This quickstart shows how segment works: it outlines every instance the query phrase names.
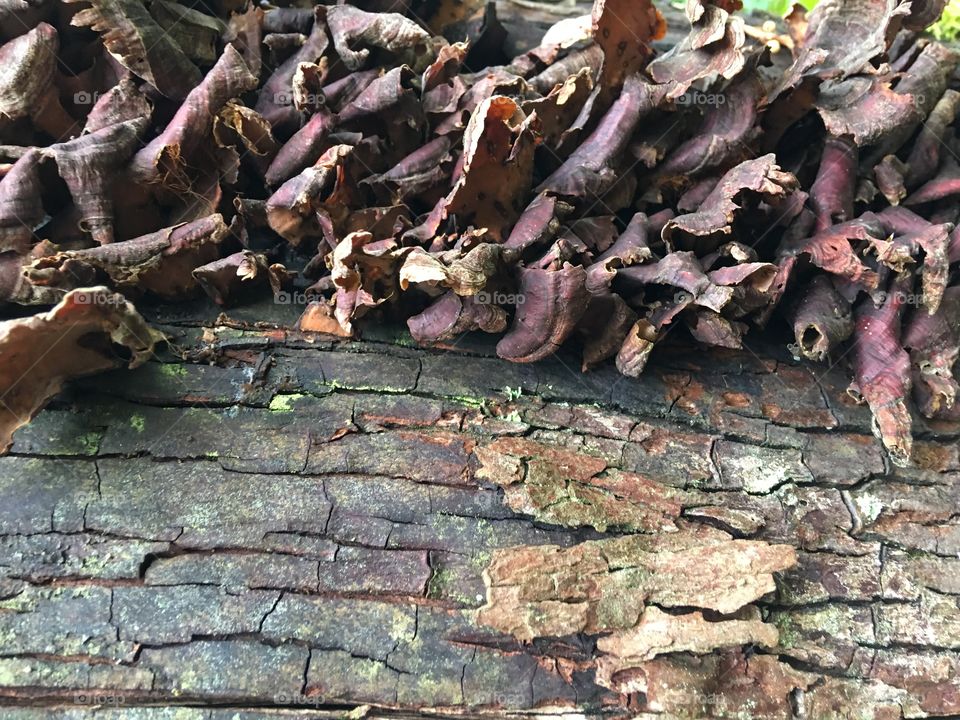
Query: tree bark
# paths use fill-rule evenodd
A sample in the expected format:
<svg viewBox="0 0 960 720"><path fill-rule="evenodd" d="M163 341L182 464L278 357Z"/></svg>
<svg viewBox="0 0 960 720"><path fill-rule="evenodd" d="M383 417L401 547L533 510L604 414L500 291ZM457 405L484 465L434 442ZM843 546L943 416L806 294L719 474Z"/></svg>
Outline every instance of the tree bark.
<svg viewBox="0 0 960 720"><path fill-rule="evenodd" d="M660 349L641 379L621 378L610 365L581 375L577 356L564 354L533 365L511 365L493 357L490 344L467 337L447 351L416 349L397 330L339 343L286 330L296 309L272 307L275 323L258 327L244 322L267 312L254 306L216 324L189 309L154 317L177 349L133 372L117 372L76 383L16 436L10 456L0 458L0 699L3 717L165 717L189 718L324 717L367 705L371 716L556 713L674 718L913 718L960 713L960 544L957 427L918 425L914 467L892 467L871 432L869 413L845 396L845 371L796 363L776 348L711 353L682 343Z"/></svg>

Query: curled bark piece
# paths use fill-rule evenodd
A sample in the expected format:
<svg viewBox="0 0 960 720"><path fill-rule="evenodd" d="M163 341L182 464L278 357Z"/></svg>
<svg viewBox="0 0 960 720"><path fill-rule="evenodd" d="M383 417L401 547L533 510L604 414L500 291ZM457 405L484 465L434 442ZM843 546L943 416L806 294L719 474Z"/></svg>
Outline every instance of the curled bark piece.
<svg viewBox="0 0 960 720"><path fill-rule="evenodd" d="M368 310L388 300L394 299L399 292L398 277L399 267L410 248L398 248L393 241L377 242L369 232L358 231L349 234L336 246L330 258L331 276L334 286L338 289L337 296L336 317L345 331L352 334L352 320L358 318Z"/></svg>
<svg viewBox="0 0 960 720"><path fill-rule="evenodd" d="M850 135L859 146L870 145L892 133L900 125L914 125L921 121L923 116L914 96L893 90L889 81L869 76L859 76L833 86L820 94L818 105L820 114L829 132L835 135Z"/></svg>
<svg viewBox="0 0 960 720"><path fill-rule="evenodd" d="M95 132L109 126L119 123L140 118L150 118L152 110L150 103L133 81L129 78L125 78L118 84L100 96L87 116L83 130L85 134Z"/></svg>
<svg viewBox="0 0 960 720"><path fill-rule="evenodd" d="M334 45L345 66L351 70L359 70L366 62L370 55L370 48L374 47L396 53L422 46L424 49L431 36L411 20L397 13L369 13L349 5L337 5L329 8L327 12L327 22Z"/></svg>
<svg viewBox="0 0 960 720"><path fill-rule="evenodd" d="M526 208L518 219L505 243L508 248L513 248L522 251L535 246L543 246L552 241L561 228L561 220L573 210L572 206L565 203L550 193L540 193Z"/></svg>
<svg viewBox="0 0 960 720"><path fill-rule="evenodd" d="M905 199L903 204L909 206L916 206L960 195L960 166L952 156L946 158L936 176L922 185Z"/></svg>
<svg viewBox="0 0 960 720"><path fill-rule="evenodd" d="M655 284L673 287L690 294L694 303L718 312L732 299L734 292L732 288L715 285L704 272L694 253L683 251L671 253L658 262L618 269L617 279L641 286Z"/></svg>
<svg viewBox="0 0 960 720"><path fill-rule="evenodd" d="M585 372L614 356L619 352L630 329L637 320L637 315L618 294L607 292L597 295L589 286L590 282L588 277L587 284L592 293L589 302L576 331L583 343L583 350L581 370Z"/></svg>
<svg viewBox="0 0 960 720"><path fill-rule="evenodd" d="M850 304L835 289L827 276L820 275L815 277L804 291L793 313L792 324L796 342L792 349L808 359L819 361L825 360L845 341L851 336L854 326Z"/></svg>
<svg viewBox="0 0 960 720"><path fill-rule="evenodd" d="M828 136L825 142L816 179L810 189L809 199L816 215L816 231L824 230L832 225L852 219L858 160L857 147L850 138Z"/></svg>
<svg viewBox="0 0 960 720"><path fill-rule="evenodd" d="M455 139L450 135L442 135L433 139L404 158L388 171L365 179L361 182L376 188L383 188L392 202L403 202L436 187L452 174L454 162L452 151Z"/></svg>
<svg viewBox="0 0 960 720"><path fill-rule="evenodd" d="M584 71L591 77L595 76L603 61L603 48L598 44L593 43L580 50L576 50L563 58L549 65L538 74L528 79L530 86L535 90L543 95L549 94L560 84L567 82L570 77L579 75Z"/></svg>
<svg viewBox="0 0 960 720"><path fill-rule="evenodd" d="M58 305L49 311L27 318L0 322L0 351L4 358L0 380L0 453L10 448L14 431L23 425L52 397L58 393L66 380L98 372L124 364L132 368L146 362L162 335L148 326L130 303L104 286L75 290L65 295Z"/></svg>
<svg viewBox="0 0 960 720"><path fill-rule="evenodd" d="M519 272L518 303L514 322L510 330L497 344L497 354L502 358L517 362L533 362L544 358L554 353L573 330L586 308L588 293L585 286L586 273L583 268L567 264L559 269L520 268Z"/></svg>
<svg viewBox="0 0 960 720"><path fill-rule="evenodd" d="M903 346L909 353L913 371L914 393L921 411L927 417L933 417L954 407L960 387L953 371L960 353L960 287L954 286L946 290L939 308L935 313L931 314L915 310L906 325L903 335Z"/></svg>
<svg viewBox="0 0 960 720"><path fill-rule="evenodd" d="M877 187L891 205L896 206L906 197L905 176L908 171L907 165L894 155L887 155L874 169L874 176Z"/></svg>
<svg viewBox="0 0 960 720"><path fill-rule="evenodd" d="M809 238L789 242L782 247L780 253L782 257L802 255L809 257L812 263L826 271L846 280L861 285L867 289L877 288L878 275L862 262L851 243L858 241L867 242L883 238L883 232L878 222L868 219L857 219L848 222L835 225Z"/></svg>
<svg viewBox="0 0 960 720"><path fill-rule="evenodd" d="M401 289L406 289L412 283L446 287L462 297L476 295L486 287L489 280L495 276L505 271L507 263L516 255L499 244L480 243L462 256L446 262L420 248L413 248L406 258L400 270L399 279Z"/></svg>
<svg viewBox="0 0 960 720"><path fill-rule="evenodd" d="M911 419L906 403L911 387L911 369L909 356L902 346L900 336L901 315L907 294L902 286L894 285L891 292L886 293L883 303L877 307L870 299L861 302L855 312L856 323L854 332L853 363L856 382L860 394L872 411L874 433L881 439L893 462L898 465L908 465L912 448Z"/></svg>
<svg viewBox="0 0 960 720"><path fill-rule="evenodd" d="M194 269L192 275L213 301L219 305L226 305L234 299L238 293L255 285L261 285L268 280L268 271L266 258L262 255L245 250L206 264Z"/></svg>
<svg viewBox="0 0 960 720"><path fill-rule="evenodd" d="M501 307L476 296L463 297L451 291L444 294L422 312L408 319L407 324L412 336L417 343L427 345L455 339L465 332L478 330L490 333L500 333L506 329L508 322L506 311Z"/></svg>
<svg viewBox="0 0 960 720"><path fill-rule="evenodd" d="M527 117L512 99L495 95L481 103L472 117L465 133L460 175L449 194L438 202L424 223L410 231L409 236L422 240L431 239L444 220L455 214L462 223L485 229L493 239L501 240L522 211L522 197L530 185L533 167L533 153L537 139L538 120L536 114Z"/></svg>
<svg viewBox="0 0 960 720"><path fill-rule="evenodd" d="M597 0L592 7L591 28L594 41L603 49L603 61L599 81L600 86L607 90L619 88L629 76L643 69L652 54L651 43L663 37L666 31L666 21L650 0Z"/></svg>
<svg viewBox="0 0 960 720"><path fill-rule="evenodd" d="M278 135L285 137L297 129L300 125L301 116L294 106L293 85L293 78L300 64L317 62L327 49L329 42L324 16L325 8L315 8L316 18L309 36L300 48L280 65L266 81L258 96L255 110L269 122Z"/></svg>
<svg viewBox="0 0 960 720"><path fill-rule="evenodd" d="M100 34L105 47L123 66L155 87L162 94L174 100L184 99L201 80L201 73L187 57L168 32L157 23L140 0L87 0L92 7L82 9L74 15L71 24L77 27L87 27ZM69 3L76 3L82 0L65 0Z"/></svg>
<svg viewBox="0 0 960 720"><path fill-rule="evenodd" d="M658 236L662 228L662 223L658 228L658 219L648 217L642 213L636 213L611 247L597 258L597 262L604 262L614 258L619 259L619 265L624 267L644 262L653 256L648 244L650 234L655 232ZM663 221L664 223L673 215L671 210Z"/></svg>
<svg viewBox="0 0 960 720"><path fill-rule="evenodd" d="M640 120L655 109L669 92L669 87L649 84L639 75L633 75L626 79L622 92L611 108L602 119L596 130L582 143L566 161L537 188L538 193L548 192L567 197L591 200L601 195L612 186L617 179L615 167L620 161L627 142Z"/></svg>
<svg viewBox="0 0 960 720"><path fill-rule="evenodd" d="M694 25L685 39L662 56L650 63L649 70L651 77L659 83L670 82L678 83L684 90L700 79L716 75L729 79L735 77L743 68L745 64L743 49L746 39L743 19L729 15L726 11L713 5L706 5L707 11Z"/></svg>
<svg viewBox="0 0 960 720"><path fill-rule="evenodd" d="M135 239L86 250L66 251L37 259L24 270L27 279L35 285L68 291L89 282L108 282L114 289L133 296L149 293L167 300L181 300L191 295L197 286L192 274L193 269L217 258L220 254L219 247L230 231L219 214L182 225L168 228Z"/></svg>
<svg viewBox="0 0 960 720"><path fill-rule="evenodd" d="M940 17L944 10L947 4L947 0L911 0L910 7L910 11L904 22L904 26L911 30L920 31L935 23Z"/></svg>
<svg viewBox="0 0 960 720"><path fill-rule="evenodd" d="M227 45L218 62L189 94L163 132L136 154L131 164L131 171L138 180L145 183L160 182L179 188L189 188L190 182L183 174L184 166L210 135L214 117L230 100L255 87L258 79L251 74L242 57L232 45Z"/></svg>
<svg viewBox="0 0 960 720"><path fill-rule="evenodd" d="M333 306L324 301L313 301L308 304L296 325L297 329L306 332L314 332L341 337L347 337L351 335L345 331L335 317Z"/></svg>
<svg viewBox="0 0 960 720"><path fill-rule="evenodd" d="M174 41L179 49L190 59L204 65L213 64L217 58L217 41L226 33L227 27L220 19L169 0L150 0L150 14Z"/></svg>
<svg viewBox="0 0 960 720"><path fill-rule="evenodd" d="M336 145L325 152L316 164L287 181L267 200L266 209L269 225L277 233L295 245L301 244L305 239L321 237L322 232L317 212L323 202L333 191L339 171L346 157L353 153L353 147L345 145Z"/></svg>
<svg viewBox="0 0 960 720"><path fill-rule="evenodd" d="M544 97L539 99L525 102L522 106L525 113L536 112L541 121L543 142L549 147L557 147L563 134L575 119L589 96L593 87L592 76L587 68L578 73L565 78Z"/></svg>
<svg viewBox="0 0 960 720"><path fill-rule="evenodd" d="M147 124L147 118L142 117L115 124L66 142L50 146L42 151L44 155L53 159L79 211L81 229L90 234L96 243L103 245L114 242L114 204L112 194L112 187L116 174L129 160Z"/></svg>
<svg viewBox="0 0 960 720"><path fill-rule="evenodd" d="M638 319L628 332L616 356L616 367L621 374L628 377L639 377L645 368L656 342L662 338L663 328L667 325L690 304L691 297L677 297L671 302L659 306L647 317Z"/></svg>
<svg viewBox="0 0 960 720"><path fill-rule="evenodd" d="M0 47L0 119L15 120L26 117L31 117L36 126L58 141L79 132L79 125L61 106L55 84L56 61L59 45L56 29L46 23L41 23L34 28Z"/></svg>
<svg viewBox="0 0 960 720"><path fill-rule="evenodd" d="M712 347L721 347L735 349L742 347L742 339L747 330L747 326L743 323L727 318L712 310L700 307L692 307L684 316L685 323L692 336L702 344Z"/></svg>
<svg viewBox="0 0 960 720"><path fill-rule="evenodd" d="M931 314L936 312L949 280L949 255L950 233L953 228L950 224L931 225L917 232L905 234L894 239L890 246L890 254L894 260L889 262L881 255L877 257L899 273L901 266L896 260L897 255L906 259L911 264L919 260L919 256L923 254L923 262L921 271L922 291L922 303Z"/></svg>
<svg viewBox="0 0 960 720"><path fill-rule="evenodd" d="M566 549L551 545L515 547L496 551L484 575L487 588L487 603L479 611L478 621L524 641L539 637L561 636L582 632L590 634L634 628L646 606L710 609L729 614L775 589L773 573L789 568L797 561L793 547L746 540L732 540L721 531L683 530L675 533L638 534L606 540L587 541Z"/></svg>
<svg viewBox="0 0 960 720"><path fill-rule="evenodd" d="M871 0L855 3L846 3L841 0L827 0L819 5L809 14L802 50L786 74L791 86L797 84L800 76L814 76L822 78L844 78L861 72L870 73L876 70L870 63L886 51L900 25L909 12L910 5L894 0ZM857 42L849 41L856 36Z"/></svg>
<svg viewBox="0 0 960 720"><path fill-rule="evenodd" d="M40 150L32 147L27 153L20 157L0 182L0 252L13 251L22 255L28 251L34 236L34 230L44 221L45 215L41 200L41 188L39 170L39 164L42 158Z"/></svg>
<svg viewBox="0 0 960 720"><path fill-rule="evenodd" d="M284 182L316 162L322 154L327 139L336 122L336 117L321 109L280 148L265 174L267 185L275 186Z"/></svg>
<svg viewBox="0 0 960 720"><path fill-rule="evenodd" d="M739 164L727 172L707 197L698 212L679 216L668 221L661 232L663 240L673 246L684 246L697 238L716 239L732 233L732 223L737 212L742 206L739 201L742 196L758 196L771 203L775 203L797 188L797 180L791 173L782 171L775 161L775 157L772 153Z"/></svg>
<svg viewBox="0 0 960 720"><path fill-rule="evenodd" d="M949 88L938 101L930 114L924 122L919 134L912 147L906 161L908 169L905 180L907 188L912 189L934 176L939 165L942 148L946 147L944 141L948 127L952 124L960 106L960 93Z"/></svg>
<svg viewBox="0 0 960 720"><path fill-rule="evenodd" d="M262 69L261 44L263 40L263 27L264 13L262 9L251 4L246 12L233 14L230 18L228 32L234 36L233 43L242 55L251 73L259 77Z"/></svg>
<svg viewBox="0 0 960 720"><path fill-rule="evenodd" d="M719 106L707 115L696 135L679 146L667 157L658 173L661 177L698 176L709 170L726 166L732 161L743 158L744 146L748 146L759 133L757 122L757 107L762 91L762 85L752 73L731 86L725 93L715 95L724 100Z"/></svg>

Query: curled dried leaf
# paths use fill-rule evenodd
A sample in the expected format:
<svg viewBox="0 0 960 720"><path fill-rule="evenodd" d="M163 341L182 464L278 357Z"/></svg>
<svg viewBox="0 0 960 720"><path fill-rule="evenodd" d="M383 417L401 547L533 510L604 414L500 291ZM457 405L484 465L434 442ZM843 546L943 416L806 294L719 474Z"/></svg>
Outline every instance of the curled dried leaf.
<svg viewBox="0 0 960 720"><path fill-rule="evenodd" d="M255 87L258 79L249 71L243 58L232 45L227 45L219 60L198 85L192 90L162 133L138 152L131 163L131 172L141 183L162 182L176 188L188 188L192 184L185 174L184 167L210 136L213 126L213 119L230 100Z"/></svg>
<svg viewBox="0 0 960 720"><path fill-rule="evenodd" d="M498 305L478 299L474 296L461 296L451 291L444 294L422 312L409 318L407 324L415 341L420 344L433 344L455 339L467 332L479 330L490 333L500 333L506 329L508 323L507 312Z"/></svg>
<svg viewBox="0 0 960 720"><path fill-rule="evenodd" d="M805 289L793 313L793 329L796 341L794 351L809 359L823 361L836 351L838 347L850 337L854 328L852 312L849 302L835 290L831 282L826 276L817 275Z"/></svg>
<svg viewBox="0 0 960 720"><path fill-rule="evenodd" d="M854 332L853 361L856 383L860 393L870 408L874 421L874 432L882 441L895 465L906 465L909 461L912 447L911 418L906 403L911 387L911 359L901 344L900 333L901 315L907 293L901 286L895 285L878 307L870 300L861 301L855 312L856 323Z"/></svg>
<svg viewBox="0 0 960 720"><path fill-rule="evenodd" d="M112 243L114 239L114 204L112 194L112 187L116 174L126 165L139 143L139 138L147 124L147 118L141 117L111 125L69 141L53 145L41 151L44 156L52 158L79 211L81 229L90 234L95 242L102 245Z"/></svg>
<svg viewBox="0 0 960 720"><path fill-rule="evenodd" d="M558 269L520 268L517 298L518 304L513 324L497 345L497 356L516 362L533 362L544 358L554 353L572 332L586 308L589 295L585 285L586 273L583 268L566 264Z"/></svg>
<svg viewBox="0 0 960 720"><path fill-rule="evenodd" d="M371 52L370 48L378 48L396 53L421 47L425 48L431 36L411 20L397 13L369 13L349 5L334 5L327 10L327 21L335 48L345 66L351 70L359 70L368 60Z"/></svg>
<svg viewBox="0 0 960 720"><path fill-rule="evenodd" d="M105 47L124 67L148 82L165 96L178 100L184 99L201 80L201 73L167 31L154 19L140 0L64 0L69 3L89 2L90 6L74 14L71 24L77 27L87 27L100 34Z"/></svg>
<svg viewBox="0 0 960 720"><path fill-rule="evenodd" d="M26 318L0 322L0 351L4 359L0 374L0 451L5 452L11 444L14 431L26 423L52 397L58 393L66 380L121 366L136 367L148 359L163 336L148 325L128 301L103 286L72 290L52 310Z"/></svg>

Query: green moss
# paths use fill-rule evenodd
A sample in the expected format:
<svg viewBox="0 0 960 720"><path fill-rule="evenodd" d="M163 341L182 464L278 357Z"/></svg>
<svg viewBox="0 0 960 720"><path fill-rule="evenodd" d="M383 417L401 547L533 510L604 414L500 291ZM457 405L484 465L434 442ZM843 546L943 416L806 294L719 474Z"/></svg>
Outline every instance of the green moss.
<svg viewBox="0 0 960 720"><path fill-rule="evenodd" d="M144 432L146 423L146 420L144 416L139 414L136 414L131 417L129 422L131 427L139 433Z"/></svg>
<svg viewBox="0 0 960 720"><path fill-rule="evenodd" d="M101 438L101 434L98 432L89 432L79 436L78 441L83 455L96 455L98 451Z"/></svg>
<svg viewBox="0 0 960 720"><path fill-rule="evenodd" d="M182 377L187 375L188 371L186 367L180 364L174 363L162 363L160 366L160 373L169 377Z"/></svg>

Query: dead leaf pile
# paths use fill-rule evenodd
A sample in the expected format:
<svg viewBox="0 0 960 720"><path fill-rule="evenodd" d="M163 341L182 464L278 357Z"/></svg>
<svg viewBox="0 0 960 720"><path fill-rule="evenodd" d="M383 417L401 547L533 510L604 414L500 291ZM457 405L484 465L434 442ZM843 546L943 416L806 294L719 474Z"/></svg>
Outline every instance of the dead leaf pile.
<svg viewBox="0 0 960 720"><path fill-rule="evenodd" d="M960 417L954 366L960 349L960 305L951 271L960 260L960 141L953 125L960 99L952 84L958 56L923 33L945 3L825 0L806 16L794 9L782 42L761 43L737 13L740 3L687 0L685 36L673 49L654 51L666 23L650 0L596 0L591 18L551 30L540 45L510 59L492 5L472 18L473 5L410 3L378 4L262 7L242 1L189 6L166 0L71 0L56 13L44 2L6 26L0 56L0 305L10 319L0 326L0 393L8 402L23 362L34 379L18 389L0 444L67 378L121 363L136 364L156 339L127 300L177 301L204 293L223 306L257 293L298 291L311 299L300 326L347 337L387 314L404 317L419 344L447 343L472 330L499 334L498 355L515 363L540 360L567 343L582 346L584 370L608 360L631 377L641 373L659 341L677 327L705 345L739 347L749 329L792 332L794 354L816 361L849 361L855 378L850 394L872 408L878 434L898 464L910 460L912 407L932 418ZM84 352L50 359L42 350L56 335ZM76 298L100 299L83 311Z"/></svg>

